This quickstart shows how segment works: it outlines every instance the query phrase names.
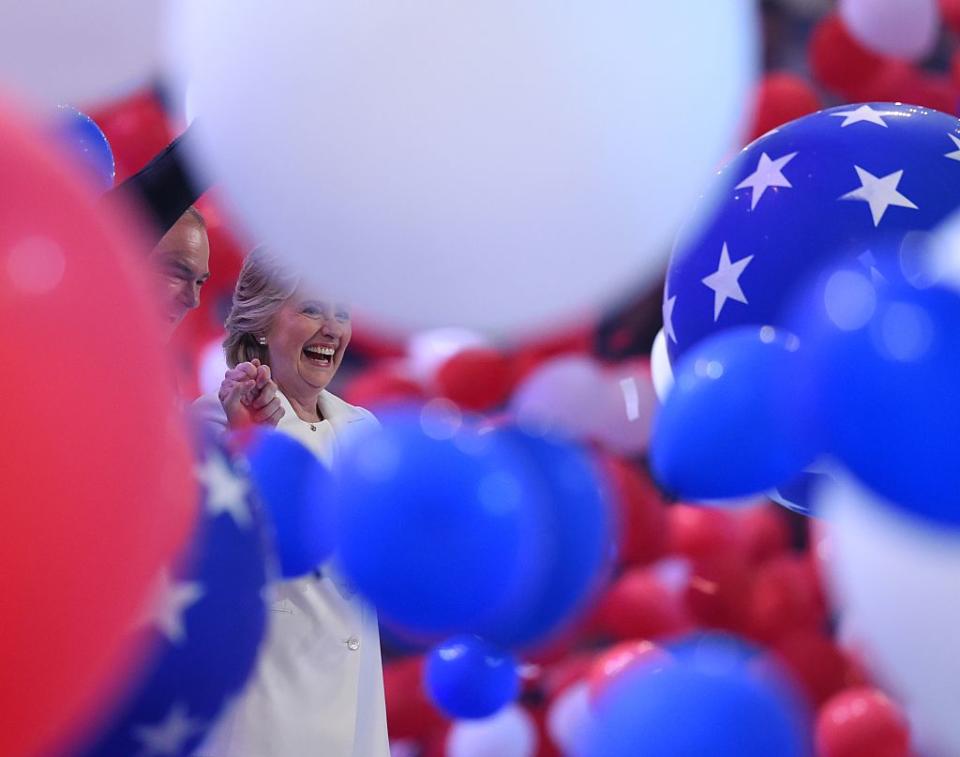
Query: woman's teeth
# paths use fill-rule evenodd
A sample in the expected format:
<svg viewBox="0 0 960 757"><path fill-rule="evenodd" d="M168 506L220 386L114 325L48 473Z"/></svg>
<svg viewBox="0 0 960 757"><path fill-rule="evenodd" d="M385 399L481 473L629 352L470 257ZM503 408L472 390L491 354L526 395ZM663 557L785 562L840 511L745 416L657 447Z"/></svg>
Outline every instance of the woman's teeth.
<svg viewBox="0 0 960 757"><path fill-rule="evenodd" d="M308 358L319 362L324 365L329 365L332 361L335 352L335 348L325 347L307 346L303 351Z"/></svg>

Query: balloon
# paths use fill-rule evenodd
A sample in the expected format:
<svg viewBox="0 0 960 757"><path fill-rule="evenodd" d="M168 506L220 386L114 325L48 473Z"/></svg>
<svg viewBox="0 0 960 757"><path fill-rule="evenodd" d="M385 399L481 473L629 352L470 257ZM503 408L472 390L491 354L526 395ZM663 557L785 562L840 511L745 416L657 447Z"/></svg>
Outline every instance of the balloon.
<svg viewBox="0 0 960 757"><path fill-rule="evenodd" d="M451 718L480 719L491 716L518 697L520 692L520 682L517 670L517 659L477 636L463 635L448 640L430 652L426 663L424 682L431 700Z"/></svg>
<svg viewBox="0 0 960 757"><path fill-rule="evenodd" d="M443 715L430 700L423 688L424 658L419 656L394 659L386 662L383 669L385 698L387 719L391 739L406 739L422 741L428 733L442 727L445 721Z"/></svg>
<svg viewBox="0 0 960 757"><path fill-rule="evenodd" d="M421 385L404 375L399 369L389 365L379 365L373 368L352 376L344 391L344 398L347 402L362 407L374 409L389 405L413 403L424 400L425 394Z"/></svg>
<svg viewBox="0 0 960 757"><path fill-rule="evenodd" d="M574 755L579 753L583 736L590 728L593 715L590 700L590 689L587 681L579 681L558 694L548 708L546 728L551 741L565 755Z"/></svg>
<svg viewBox="0 0 960 757"><path fill-rule="evenodd" d="M765 643L771 643L798 629L824 627L827 619L827 608L824 596L812 563L808 559L792 554L784 554L766 561L756 568L749 594L749 603L746 615L745 631L752 638Z"/></svg>
<svg viewBox="0 0 960 757"><path fill-rule="evenodd" d="M530 715L520 706L509 706L490 718L479 720L455 721L449 733L446 743L446 757L533 757L537 752L538 737L536 727Z"/></svg>
<svg viewBox="0 0 960 757"><path fill-rule="evenodd" d="M960 524L960 471L954 463L953 449L960 422L960 400L956 396L952 378L960 368L960 293L938 285L918 290L888 275L877 285L862 272L842 267L825 272L797 306L803 320L810 374L800 384L797 399L808 416L816 416L829 452L845 463L856 476L885 497L924 516L955 526Z"/></svg>
<svg viewBox="0 0 960 757"><path fill-rule="evenodd" d="M717 177L718 191L725 199L705 231L681 236L672 258L664 294L668 348L672 365L696 343L715 332L746 324L786 327L792 289L821 268L844 259L869 274L881 247L899 249L919 233L933 229L960 205L960 150L951 137L960 139L960 119L909 105L874 103L836 107L806 116L753 143Z"/></svg>
<svg viewBox="0 0 960 757"><path fill-rule="evenodd" d="M856 688L846 690L836 695L821 708L816 725L816 741L817 753L823 757L861 757L865 755L875 755L879 757L909 757L911 753L908 723L903 715L887 696L878 690L870 688Z"/></svg>
<svg viewBox="0 0 960 757"><path fill-rule="evenodd" d="M415 631L450 633L474 631L486 618L528 594L541 558L538 540L540 483L499 436L462 428L439 434L413 410L394 410L382 415L383 428L360 436L344 447L333 484L327 492L337 508L338 557L346 578L376 606L383 616Z"/></svg>
<svg viewBox="0 0 960 757"><path fill-rule="evenodd" d="M232 464L225 452L208 440L197 468L198 481L204 489L203 513L190 544L175 564L161 570L137 632L148 637L154 649L150 660L120 708L83 755L155 754L190 757L195 751L233 696L239 693L253 669L266 626L263 595L266 579L263 528L252 500L250 484Z"/></svg>
<svg viewBox="0 0 960 757"><path fill-rule="evenodd" d="M92 117L104 132L112 148L116 163L116 181L121 182L141 169L172 141L173 136L163 108L156 94L151 90L140 90L118 101L112 101L91 112Z"/></svg>
<svg viewBox="0 0 960 757"><path fill-rule="evenodd" d="M58 117L55 126L55 135L98 190L104 192L113 186L115 174L114 158L110 145L103 132L93 119L76 109L68 106L59 106Z"/></svg>
<svg viewBox="0 0 960 757"><path fill-rule="evenodd" d="M55 0L41 0L27 4L13 4L4 8L4 22L0 31L0 78L5 86L40 106L52 107L64 102L88 105L106 101L147 82L158 72L160 61L161 2L157 0L130 3L123 0L86 0L64 4Z"/></svg>
<svg viewBox="0 0 960 757"><path fill-rule="evenodd" d="M160 569L177 554L193 526L196 504L186 440L178 422L157 320L143 275L136 266L143 251L122 220L96 204L89 191L64 170L59 156L48 154L11 111L0 106L0 173L9 189L0 208L0 314L11 364L0 381L7 404L0 447L5 524L0 539L0 592L2 607L0 706L4 713L0 752L5 755L38 754L68 723L105 705L104 696L124 680L134 656L127 633Z"/></svg>
<svg viewBox="0 0 960 757"><path fill-rule="evenodd" d="M334 512L323 492L330 484L330 474L311 451L298 441L280 432L264 431L256 435L246 450L250 468L250 476L269 519L273 537L273 545L280 563L281 574L287 579L308 575L332 555L334 547Z"/></svg>
<svg viewBox="0 0 960 757"><path fill-rule="evenodd" d="M798 340L768 327L744 326L723 331L697 344L677 365L675 384L656 417L650 452L650 465L655 478L664 489L683 499L733 498L758 493L795 477L815 456L817 450L812 433L793 402L791 384L799 369Z"/></svg>
<svg viewBox="0 0 960 757"><path fill-rule="evenodd" d="M662 668L670 664L671 658L663 649L650 641L642 640L633 640L620 643L598 655L591 668L588 679L589 699L594 708L614 682L621 676L629 674L630 670L639 665L652 666Z"/></svg>
<svg viewBox="0 0 960 757"><path fill-rule="evenodd" d="M882 55L917 60L927 57L932 51L938 39L940 17L937 0L839 0L838 9L840 17L854 38L866 47Z"/></svg>
<svg viewBox="0 0 960 757"><path fill-rule="evenodd" d="M786 123L818 110L822 107L820 99L810 83L803 78L785 71L776 71L766 74L757 86L755 112L753 124L749 137L751 141Z"/></svg>
<svg viewBox="0 0 960 757"><path fill-rule="evenodd" d="M831 13L820 19L810 36L808 53L810 69L818 82L834 92L849 98L853 91L869 81L881 71L889 61L861 45L850 33L837 13Z"/></svg>
<svg viewBox="0 0 960 757"><path fill-rule="evenodd" d="M509 396L512 389L513 379L513 366L506 356L493 349L474 348L462 350L453 355L440 366L434 379L441 395L450 399L464 409L477 412L488 412L502 405Z"/></svg>
<svg viewBox="0 0 960 757"><path fill-rule="evenodd" d="M516 389L510 403L510 409L519 426L536 432L582 440L591 436L598 424L591 408L603 392L606 384L602 370L593 359L582 355L569 355L555 358L543 364L528 376Z"/></svg>
<svg viewBox="0 0 960 757"><path fill-rule="evenodd" d="M594 417L593 440L606 449L617 454L627 456L639 455L646 452L649 440L650 430L657 401L649 365L645 360L620 363L604 370L602 391L593 404L591 413Z"/></svg>
<svg viewBox="0 0 960 757"><path fill-rule="evenodd" d="M658 400L663 404L674 383L674 378L672 369L670 365L665 332L661 329L658 333L653 344L651 354L651 371L652 379Z"/></svg>
<svg viewBox="0 0 960 757"><path fill-rule="evenodd" d="M691 620L683 604L682 594L666 586L653 569L632 569L618 578L602 596L595 611L595 624L603 633L616 639L659 639L679 636L691 629Z"/></svg>
<svg viewBox="0 0 960 757"><path fill-rule="evenodd" d="M929 753L951 754L960 751L960 724L955 716L960 700L956 682L960 674L952 630L960 624L960 608L953 578L960 567L960 539L954 531L912 514L884 499L847 477L823 491L818 502L832 546L829 567L837 605L856 626L868 654L865 658L875 673L895 691L907 710L917 715L916 725L935 747Z"/></svg>
<svg viewBox="0 0 960 757"><path fill-rule="evenodd" d="M653 562L666 555L667 538L665 502L647 474L641 468L616 458L607 458L604 468L613 494L613 500L617 516L616 528L618 557L621 564L630 565L641 565Z"/></svg>
<svg viewBox="0 0 960 757"><path fill-rule="evenodd" d="M738 757L797 756L809 754L804 711L800 702L785 679L771 666L761 669L751 651L737 647L732 641L708 637L681 645L672 653L676 659L661 669L640 664L613 684L595 708L595 719L583 753L584 757L639 757L687 754L734 755Z"/></svg>
<svg viewBox="0 0 960 757"><path fill-rule="evenodd" d="M476 349L485 349L493 347L490 340L478 332L462 328L444 327L414 333L407 341L407 362L411 375L425 385L434 381L441 366L461 351Z"/></svg>
<svg viewBox="0 0 960 757"><path fill-rule="evenodd" d="M700 3L694 17L675 5L578 1L561 7L544 0L519 8L510 1L444 5L422 0L402 6L293 4L280 14L251 1L178 2L171 18L171 78L191 85L203 145L196 162L221 179L240 217L307 275L328 286L332 280L373 321L396 330L456 324L504 335L532 333L557 321L579 319L658 274L664 247L684 212L736 136L757 55L755 10L739 0Z"/></svg>

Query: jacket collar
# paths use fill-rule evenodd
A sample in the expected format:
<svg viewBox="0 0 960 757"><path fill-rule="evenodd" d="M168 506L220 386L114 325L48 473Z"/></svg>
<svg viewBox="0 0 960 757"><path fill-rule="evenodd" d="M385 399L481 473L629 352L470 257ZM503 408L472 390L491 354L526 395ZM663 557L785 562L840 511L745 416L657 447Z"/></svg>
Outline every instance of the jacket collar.
<svg viewBox="0 0 960 757"><path fill-rule="evenodd" d="M324 389L318 398L318 407L321 417L325 420L329 421L335 433L341 430L349 424L365 420L365 416L361 410L339 398ZM296 414L288 399L282 392L277 392L281 405L285 411L285 416L280 423L289 422L304 423Z"/></svg>

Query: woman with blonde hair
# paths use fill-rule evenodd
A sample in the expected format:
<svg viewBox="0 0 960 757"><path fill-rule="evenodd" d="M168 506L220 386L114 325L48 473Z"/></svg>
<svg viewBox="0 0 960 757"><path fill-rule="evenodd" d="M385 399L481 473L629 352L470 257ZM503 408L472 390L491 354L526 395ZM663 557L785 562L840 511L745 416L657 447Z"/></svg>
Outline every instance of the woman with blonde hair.
<svg viewBox="0 0 960 757"><path fill-rule="evenodd" d="M276 584L271 603L271 625L252 678L200 752L203 757L385 757L389 756L378 631L374 612L359 601L328 564L309 576ZM350 313L344 306L312 295L262 247L249 254L240 273L226 327L225 348L228 366L218 397L204 396L195 403L201 417L224 430L252 424L266 424L303 442L325 465L332 466L342 437L352 425L377 423L368 411L348 404L326 390L340 365L351 336Z"/></svg>

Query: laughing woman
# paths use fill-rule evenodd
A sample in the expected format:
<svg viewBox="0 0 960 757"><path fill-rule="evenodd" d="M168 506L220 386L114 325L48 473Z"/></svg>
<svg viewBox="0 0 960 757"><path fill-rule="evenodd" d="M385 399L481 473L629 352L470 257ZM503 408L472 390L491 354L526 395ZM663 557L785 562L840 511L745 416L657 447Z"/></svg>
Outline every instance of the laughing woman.
<svg viewBox="0 0 960 757"><path fill-rule="evenodd" d="M375 614L350 593L327 565L314 575L278 584L273 597L270 629L252 678L200 753L207 757L388 757L388 747L379 643ZM228 335L224 343L228 366L218 397L207 396L196 402L200 416L223 429L255 423L270 425L304 443L328 467L333 464L339 439L351 424L376 423L371 414L325 391L340 365L351 336L350 315L344 307L310 296L295 278L285 274L263 247L251 253L242 267L226 326Z"/></svg>

